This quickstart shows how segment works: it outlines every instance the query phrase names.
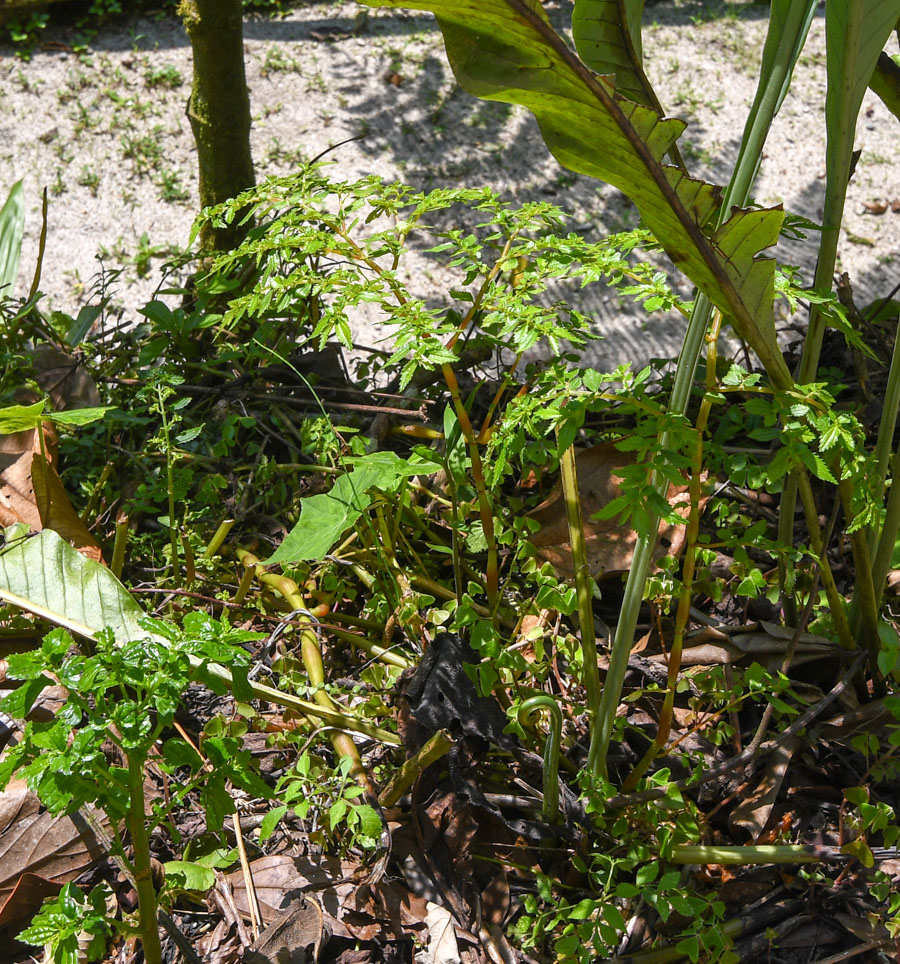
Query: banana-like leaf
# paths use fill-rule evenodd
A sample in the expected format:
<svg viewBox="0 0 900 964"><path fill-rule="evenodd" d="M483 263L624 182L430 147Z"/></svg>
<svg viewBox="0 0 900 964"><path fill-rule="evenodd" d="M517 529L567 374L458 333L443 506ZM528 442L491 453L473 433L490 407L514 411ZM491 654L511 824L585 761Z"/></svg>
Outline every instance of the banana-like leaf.
<svg viewBox="0 0 900 964"><path fill-rule="evenodd" d="M851 149L858 114L866 88L871 78L880 54L900 16L900 0L829 0L826 4L826 41L828 85L826 97L826 121L828 129L828 169L839 159L840 143L849 139Z"/></svg>
<svg viewBox="0 0 900 964"><path fill-rule="evenodd" d="M462 87L478 97L525 105L535 115L547 146L563 167L607 181L629 196L671 259L725 315L756 352L776 383L785 388L792 381L776 341L773 316L774 262L756 256L776 242L784 215L781 208L734 211L720 228L713 227L722 192L711 184L690 178L679 169L661 162L685 128L683 121L664 118L655 110L621 97L608 79L596 76L565 44L551 27L538 0L364 0L369 6L404 7L433 11L443 32L449 63Z"/></svg>
<svg viewBox="0 0 900 964"><path fill-rule="evenodd" d="M832 282L849 179L857 119L866 87L871 79L880 54L900 15L900 0L826 0L826 64L828 81L825 106L827 141L826 146L826 182L819 253L814 281L814 288L829 288ZM825 316L813 305L798 376L800 383L810 382L816 377L825 324Z"/></svg>
<svg viewBox="0 0 900 964"><path fill-rule="evenodd" d="M628 98L663 113L654 91L643 71L641 29L644 0L575 0L572 16L572 35L578 55L585 64L598 74L614 76L618 92Z"/></svg>
<svg viewBox="0 0 900 964"><path fill-rule="evenodd" d="M11 539L6 548L0 548L0 601L32 613L89 640L105 627L111 628L120 643L154 636L138 624L143 610L126 589L107 568L77 552L52 530L46 529L34 536ZM353 715L334 711L262 684L251 682L250 686L255 696L292 709L338 729L358 732L389 745L399 745L397 736ZM228 688L232 686L232 675L223 667L213 664L205 667L206 674L219 678ZM191 662L198 667L201 661L191 656Z"/></svg>
<svg viewBox="0 0 900 964"><path fill-rule="evenodd" d="M0 297L12 295L11 287L15 282L18 272L24 226L24 193L23 182L20 180L14 184L0 213Z"/></svg>
<svg viewBox="0 0 900 964"><path fill-rule="evenodd" d="M875 69L869 83L869 87L883 102L895 117L900 119L900 68L887 53L882 52L879 56Z"/></svg>
<svg viewBox="0 0 900 964"><path fill-rule="evenodd" d="M106 567L78 553L53 530L45 529L36 536L19 538L0 551L0 600L29 611L76 634L89 638L105 627L112 629L119 643L152 635L140 627L138 620L144 614L140 606Z"/></svg>

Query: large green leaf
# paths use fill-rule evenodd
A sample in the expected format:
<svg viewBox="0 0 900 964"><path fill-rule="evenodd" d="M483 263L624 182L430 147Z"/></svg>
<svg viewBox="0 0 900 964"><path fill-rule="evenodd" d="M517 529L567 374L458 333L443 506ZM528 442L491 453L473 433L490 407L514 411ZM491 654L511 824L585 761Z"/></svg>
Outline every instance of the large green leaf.
<svg viewBox="0 0 900 964"><path fill-rule="evenodd" d="M882 52L879 56L875 69L869 83L869 87L883 102L896 118L900 119L900 66L886 53Z"/></svg>
<svg viewBox="0 0 900 964"><path fill-rule="evenodd" d="M143 610L125 588L108 569L77 552L52 530L44 530L33 537L13 539L0 552L0 601L32 613L55 625L61 626L82 637L92 638L105 627L111 627L118 642L148 638L154 635L139 625ZM255 696L320 720L323 724L364 734L381 742L393 745L399 743L396 736L350 714L340 713L252 681L250 686ZM222 666L211 664L204 667L205 674L220 679L227 687L234 685L230 672ZM201 661L192 656L190 661L199 668Z"/></svg>
<svg viewBox="0 0 900 964"><path fill-rule="evenodd" d="M393 452L386 451L373 453L355 459L353 471L338 478L329 492L307 497L301 500L301 517L272 556L265 560L266 564L321 560L331 551L345 532L354 525L372 502L371 488L387 493L394 492L404 478L433 471L433 467L424 466L421 462L411 462L402 459Z"/></svg>
<svg viewBox="0 0 900 964"><path fill-rule="evenodd" d="M23 182L20 180L14 184L0 213L0 297L9 296L13 293L11 287L15 282L18 272L24 226L24 193Z"/></svg>
<svg viewBox="0 0 900 964"><path fill-rule="evenodd" d="M776 341L773 317L774 269L772 260L756 258L759 253L776 242L783 217L782 209L736 210L718 230L712 228L722 192L716 186L691 178L661 161L686 127L682 121L664 118L655 110L622 97L609 80L596 76L553 31L538 0L364 0L371 6L408 7L435 12L443 33L449 62L460 84L475 96L525 105L535 115L549 149L564 167L607 181L631 197L649 229L654 233L670 257L730 320L740 335L753 347L778 385L790 385L790 376Z"/></svg>
<svg viewBox="0 0 900 964"><path fill-rule="evenodd" d="M14 541L0 552L0 600L34 613L79 635L90 637L105 627L111 627L119 643L152 635L141 628L138 621L144 614L140 606L107 568L77 552L54 531L45 530L35 536Z"/></svg>
<svg viewBox="0 0 900 964"><path fill-rule="evenodd" d="M866 87L872 76L880 54L900 15L900 0L826 0L826 61L828 82L826 96L826 181L820 247L813 287L827 289L831 287L837 255L858 115ZM811 382L816 376L826 317L813 305L798 376L800 383Z"/></svg>

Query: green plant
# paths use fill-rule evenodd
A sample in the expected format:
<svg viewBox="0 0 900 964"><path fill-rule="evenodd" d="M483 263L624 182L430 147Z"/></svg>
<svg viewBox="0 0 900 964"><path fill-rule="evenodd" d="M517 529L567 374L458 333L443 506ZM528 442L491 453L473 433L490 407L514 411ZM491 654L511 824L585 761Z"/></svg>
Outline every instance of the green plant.
<svg viewBox="0 0 900 964"><path fill-rule="evenodd" d="M45 961L49 964L81 964L81 962L101 960L105 956L107 939L112 932L107 916L105 903L110 890L104 885L95 886L87 896L73 884L67 882L56 897L48 900L33 918L29 927L17 936L27 944L45 947Z"/></svg>
<svg viewBox="0 0 900 964"><path fill-rule="evenodd" d="M77 179L77 183L88 188L93 196L97 196L100 180L99 174L92 168L88 165L83 165L81 172Z"/></svg>
<svg viewBox="0 0 900 964"><path fill-rule="evenodd" d="M185 690L194 679L222 690L205 669L209 661L229 668L236 679L245 678L248 657L238 644L257 637L196 613L185 617L183 630L154 619L143 624L148 635L119 645L110 630L97 635L93 652L86 655L75 649L71 635L60 629L47 634L39 650L12 658L8 673L24 684L0 704L5 712L24 720L43 687L56 680L67 689L66 703L51 723L26 722L20 742L8 752L0 766L0 785L5 787L14 774L22 776L52 814L72 814L91 803L103 811L109 820L112 853L125 863L138 891L140 919L138 929L148 964L158 964L161 956L157 926L157 898L151 875L149 837L153 829L165 821L172 805L190 793L198 794L211 829L216 832L234 806L225 784L229 781L259 796L269 796L269 790L252 769L249 754L231 737L208 737L202 748L215 767L208 773L195 749L178 737L165 739L157 763L167 772L189 775L170 785L168 798L146 799L146 768L160 738L168 732ZM67 942L60 938L55 952L61 962ZM112 756L105 751L107 743L114 748ZM131 857L126 846L126 833L130 840Z"/></svg>

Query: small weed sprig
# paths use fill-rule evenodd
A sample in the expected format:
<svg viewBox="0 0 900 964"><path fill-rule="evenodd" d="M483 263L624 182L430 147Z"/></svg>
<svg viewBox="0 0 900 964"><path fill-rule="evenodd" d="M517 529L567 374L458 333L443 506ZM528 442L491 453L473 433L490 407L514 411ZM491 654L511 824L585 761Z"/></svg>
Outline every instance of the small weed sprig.
<svg viewBox="0 0 900 964"><path fill-rule="evenodd" d="M157 896L151 873L149 837L154 828L167 821L174 808L190 794L197 793L211 830L216 833L235 805L225 787L228 781L258 797L269 797L270 791L253 769L249 755L232 736L207 737L202 748L215 765L211 773L203 771L203 760L187 743L176 737L166 737L157 756L156 745L169 729L188 685L199 680L221 694L223 684L205 669L209 662L229 668L244 699L252 694L245 679L250 656L238 645L261 635L234 629L197 611L185 617L182 630L156 619L145 621L148 637L118 645L109 631L99 634L93 654L78 653L69 634L59 628L46 636L39 650L10 657L8 674L24 684L0 704L3 711L24 720L44 686L57 684L66 687L67 700L52 722L27 722L19 742L9 750L0 765L0 787L5 787L14 775L22 776L52 814L71 814L91 804L103 811L109 820L111 853L124 862L134 880L140 902L138 930L148 964L160 964L161 955L157 924ZM170 786L166 801L145 799L146 767L152 756L164 772L181 774ZM42 921L40 935L45 942L60 949L70 944L70 914ZM91 899L91 914L99 911L95 900ZM193 667L190 657L199 657L199 665Z"/></svg>

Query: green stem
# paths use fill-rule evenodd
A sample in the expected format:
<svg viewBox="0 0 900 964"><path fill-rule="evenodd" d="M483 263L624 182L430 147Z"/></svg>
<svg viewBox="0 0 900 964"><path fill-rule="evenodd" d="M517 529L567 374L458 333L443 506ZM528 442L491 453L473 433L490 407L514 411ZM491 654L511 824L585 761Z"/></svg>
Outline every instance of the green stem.
<svg viewBox="0 0 900 964"><path fill-rule="evenodd" d="M545 709L549 714L549 729L544 751L543 790L542 817L546 823L553 824L559 822L559 788L558 775L562 725L562 713L555 699L547 693L536 695L525 700L518 709L517 718L522 725L531 725L540 711Z"/></svg>
<svg viewBox="0 0 900 964"><path fill-rule="evenodd" d="M763 144L789 84L792 71L803 45L815 7L814 0L786 6L785 19L778 32L772 31L765 44L777 43L777 48L771 60L764 61L758 92L744 129L738 162L724 196L718 219L720 225L730 214L732 205L745 203L757 171ZM589 767L595 774L605 778L607 774L606 760L616 711L631 649L638 614L657 536L658 519L652 517L645 533L639 534L610 656L610 664L589 752ZM711 303L702 295L698 294L678 361L669 412L678 415L685 415L704 337L711 317ZM774 343L769 348L766 368L775 386L784 389L791 384L780 352ZM662 496L668 486L653 473L650 483ZM659 450L664 451L669 438L664 432L659 441Z"/></svg>
<svg viewBox="0 0 900 964"><path fill-rule="evenodd" d="M235 519L225 519L219 525L216 531L204 551L203 558L208 560L214 557L223 543L228 534L235 523Z"/></svg>
<svg viewBox="0 0 900 964"><path fill-rule="evenodd" d="M748 865L814 863L831 859L836 855L831 850L800 844L795 845L718 846L704 845L678 845L665 855L666 859L674 863L687 864Z"/></svg>
<svg viewBox="0 0 900 964"><path fill-rule="evenodd" d="M885 517L872 566L873 585L880 599L890 566L898 533L900 529L900 447L894 455L891 471L892 481L888 498Z"/></svg>
<svg viewBox="0 0 900 964"><path fill-rule="evenodd" d="M479 508L479 514L487 547L487 563L485 575L485 581L488 604L492 618L496 619L499 603L499 557L495 535L492 508L486 485L478 441L461 397L455 373L449 364L443 364L442 373L449 390L458 422L469 451L472 473L472 478L476 491Z"/></svg>
<svg viewBox="0 0 900 964"><path fill-rule="evenodd" d="M139 927L146 964L161 964L162 954L159 937L157 913L157 897L153 883L149 844L146 826L143 758L131 754L128 758L129 806L127 821L133 852L133 869L138 898Z"/></svg>
<svg viewBox="0 0 900 964"><path fill-rule="evenodd" d="M179 573L177 537L175 514L174 473L174 459L170 437L170 429L162 387L158 384L156 387L163 434L166 464L169 534L173 580L177 587L179 583Z"/></svg>
<svg viewBox="0 0 900 964"><path fill-rule="evenodd" d="M821 580L826 594L840 644L846 649L853 650L856 646L849 624L846 601L837 588L826 554L826 549L819 524L812 490L808 475L802 467L798 467L795 471L801 503L803 509L811 546L819 564Z"/></svg>
<svg viewBox="0 0 900 964"><path fill-rule="evenodd" d="M573 562L581 637L583 665L583 684L585 688L589 725L592 732L600 704L600 684L592 600L592 580L587 559L574 445L570 445L560 456L561 481L566 511Z"/></svg>
<svg viewBox="0 0 900 964"><path fill-rule="evenodd" d="M865 649L869 656L870 670L877 679L879 675L877 661L879 646L878 633L879 609L866 535L863 529L859 528L849 534L856 571L856 577L853 602L850 612L851 635L855 639L862 635ZM839 483L839 495L848 526L853 520L851 507L852 483L848 478Z"/></svg>

